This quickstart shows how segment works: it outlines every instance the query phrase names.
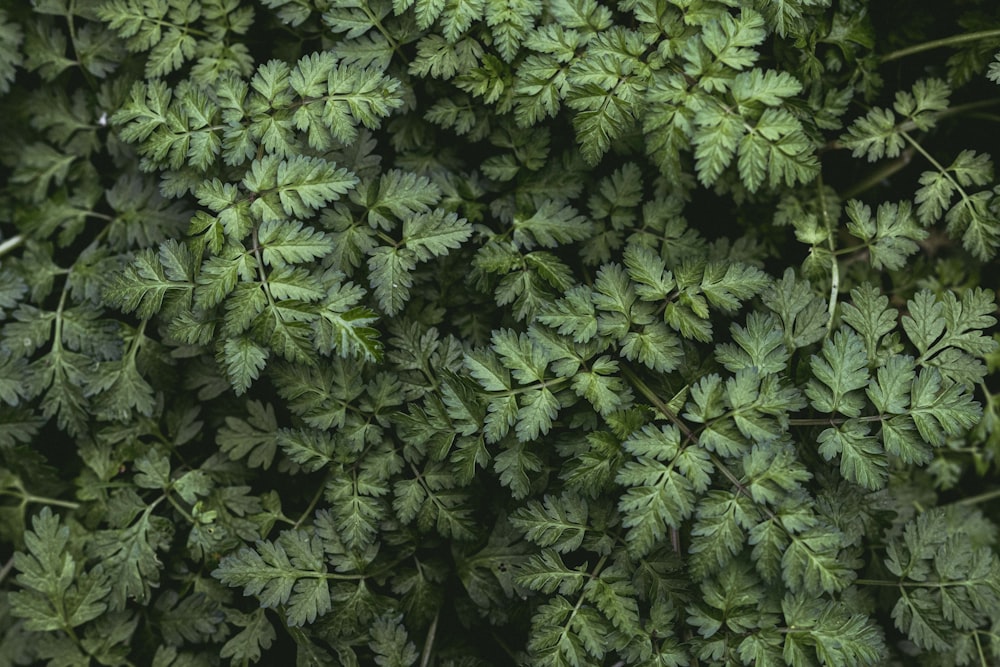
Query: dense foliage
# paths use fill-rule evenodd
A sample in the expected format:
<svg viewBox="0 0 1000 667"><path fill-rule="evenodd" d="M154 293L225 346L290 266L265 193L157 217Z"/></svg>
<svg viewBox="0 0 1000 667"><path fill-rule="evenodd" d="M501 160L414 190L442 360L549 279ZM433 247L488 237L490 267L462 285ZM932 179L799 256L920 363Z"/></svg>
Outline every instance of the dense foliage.
<svg viewBox="0 0 1000 667"><path fill-rule="evenodd" d="M936 2L808 0L5 0L0 9L0 665L172 667L255 664L426 666L1000 665L1000 387L995 380L1000 193L990 156L1000 135L1000 8L991 0Z"/></svg>

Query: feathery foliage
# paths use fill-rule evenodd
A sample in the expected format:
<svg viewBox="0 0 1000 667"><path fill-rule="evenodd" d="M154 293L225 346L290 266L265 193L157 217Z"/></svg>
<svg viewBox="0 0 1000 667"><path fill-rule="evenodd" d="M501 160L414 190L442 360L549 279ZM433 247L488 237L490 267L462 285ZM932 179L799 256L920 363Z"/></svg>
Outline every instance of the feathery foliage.
<svg viewBox="0 0 1000 667"><path fill-rule="evenodd" d="M38 0L0 8L0 554L0 666L420 665L866 667L1000 664L1000 404L997 308L1000 194L992 163L1000 71L1000 16L987 0L950 3L843 0Z"/></svg>

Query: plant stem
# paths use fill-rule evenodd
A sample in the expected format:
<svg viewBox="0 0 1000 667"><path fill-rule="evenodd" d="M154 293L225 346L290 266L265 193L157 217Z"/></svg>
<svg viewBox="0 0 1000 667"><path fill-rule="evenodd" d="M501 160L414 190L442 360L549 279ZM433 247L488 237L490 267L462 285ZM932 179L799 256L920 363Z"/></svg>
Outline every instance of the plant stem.
<svg viewBox="0 0 1000 667"><path fill-rule="evenodd" d="M189 523L195 526L200 525L200 522L196 519L188 512L184 508L169 492L164 494L170 505L172 505L176 511L182 515Z"/></svg>
<svg viewBox="0 0 1000 667"><path fill-rule="evenodd" d="M7 576L13 567L14 559L12 555L3 565L0 569L0 585L3 581Z"/></svg>
<svg viewBox="0 0 1000 667"><path fill-rule="evenodd" d="M79 508L80 504L75 502L59 500L54 498L42 497L26 494L23 498L24 503L32 503L50 505L74 510Z"/></svg>
<svg viewBox="0 0 1000 667"><path fill-rule="evenodd" d="M843 200L853 198L875 186L905 168L911 161L915 151L912 146L904 150L900 156L894 160L876 169L867 176L847 189L840 195Z"/></svg>
<svg viewBox="0 0 1000 667"><path fill-rule="evenodd" d="M972 496L950 503L956 505L973 505L989 501L1000 498L1000 489L995 489L995 490Z"/></svg>
<svg viewBox="0 0 1000 667"><path fill-rule="evenodd" d="M896 582L885 580L857 579L853 582L858 585L878 586L887 587L892 587L899 586L901 582Z"/></svg>
<svg viewBox="0 0 1000 667"><path fill-rule="evenodd" d="M0 242L0 258L18 247L24 241L24 237L21 235L17 235Z"/></svg>
<svg viewBox="0 0 1000 667"><path fill-rule="evenodd" d="M719 457L714 454L709 454L710 459L715 466L737 490L741 494L753 501L767 515L768 519L773 520L778 519L777 515L768 508L766 504L755 499L751 493L746 487L724 463Z"/></svg>
<svg viewBox="0 0 1000 667"><path fill-rule="evenodd" d="M918 53L943 47L954 46L986 39L1000 38L1000 29L991 29L977 32L965 33L918 44L891 52L881 57L880 62L884 63L903 58Z"/></svg>
<svg viewBox="0 0 1000 667"><path fill-rule="evenodd" d="M680 431L689 439L693 439L694 435L690 428L671 411L667 406L647 384L629 367L622 365L621 367L623 374L630 383L661 412L663 416L677 426Z"/></svg>
<svg viewBox="0 0 1000 667"><path fill-rule="evenodd" d="M827 337L831 336L836 310L840 285L839 264L836 253L835 231L827 208L822 175L817 178L817 184L821 213L827 232L827 239L831 257L831 284L828 308Z"/></svg>
<svg viewBox="0 0 1000 667"><path fill-rule="evenodd" d="M428 630L421 656L420 667L428 667L435 639L440 613L440 607L436 612L431 624Z"/></svg>
<svg viewBox="0 0 1000 667"><path fill-rule="evenodd" d="M308 506L292 526L292 530L297 530L309 516L315 508L319 501L326 487L326 483L329 479L329 475L327 475L312 498Z"/></svg>

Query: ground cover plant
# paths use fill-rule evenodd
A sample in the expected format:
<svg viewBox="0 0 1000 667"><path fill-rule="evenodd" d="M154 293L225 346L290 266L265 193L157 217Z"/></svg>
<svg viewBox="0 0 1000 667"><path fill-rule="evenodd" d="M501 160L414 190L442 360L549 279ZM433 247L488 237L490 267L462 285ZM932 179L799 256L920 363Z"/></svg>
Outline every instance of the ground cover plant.
<svg viewBox="0 0 1000 667"><path fill-rule="evenodd" d="M1000 8L993 0L940 2L834 0L35 0L0 6L0 665L269 665L807 666L1000 665L1000 393L995 290L1000 279L1000 189L992 169L1000 118Z"/></svg>

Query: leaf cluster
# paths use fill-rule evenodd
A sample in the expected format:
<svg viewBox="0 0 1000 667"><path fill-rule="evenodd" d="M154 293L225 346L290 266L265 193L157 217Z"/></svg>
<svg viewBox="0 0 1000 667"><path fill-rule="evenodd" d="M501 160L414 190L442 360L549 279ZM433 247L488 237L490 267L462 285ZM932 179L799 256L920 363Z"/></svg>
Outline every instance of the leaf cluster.
<svg viewBox="0 0 1000 667"><path fill-rule="evenodd" d="M811 0L38 0L0 8L0 399L0 665L204 667L263 664L471 667L480 665L765 666L990 665L1000 661L1000 557L997 546L1000 415L996 253L1000 246L1000 194L992 164L998 18L982 3L964 3L952 37L875 2Z"/></svg>

